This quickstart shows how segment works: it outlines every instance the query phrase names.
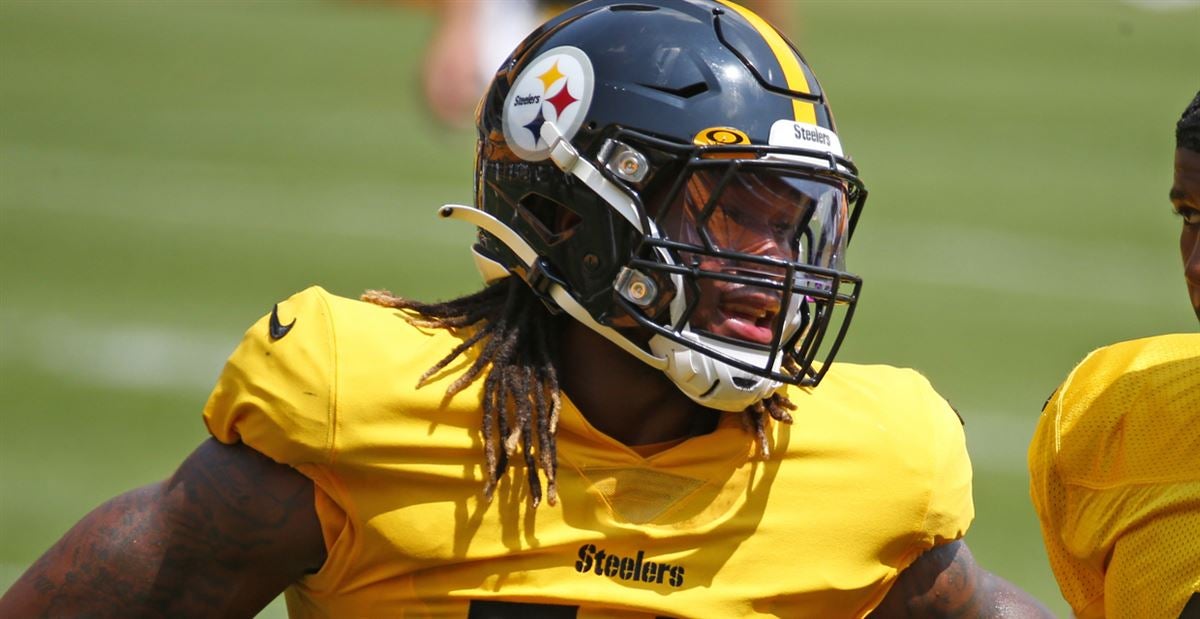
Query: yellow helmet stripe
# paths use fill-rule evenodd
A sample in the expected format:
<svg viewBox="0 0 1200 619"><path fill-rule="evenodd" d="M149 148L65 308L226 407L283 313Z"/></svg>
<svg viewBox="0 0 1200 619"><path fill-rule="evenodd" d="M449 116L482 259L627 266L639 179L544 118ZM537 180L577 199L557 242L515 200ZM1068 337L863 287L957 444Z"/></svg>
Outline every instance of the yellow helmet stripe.
<svg viewBox="0 0 1200 619"><path fill-rule="evenodd" d="M754 12L729 0L716 0L720 3L735 11L748 21L760 34L774 54L782 70L789 90L804 93L811 93L808 83L798 57L791 47L777 31ZM792 104L795 121L816 124L816 115L814 103L794 98Z"/></svg>

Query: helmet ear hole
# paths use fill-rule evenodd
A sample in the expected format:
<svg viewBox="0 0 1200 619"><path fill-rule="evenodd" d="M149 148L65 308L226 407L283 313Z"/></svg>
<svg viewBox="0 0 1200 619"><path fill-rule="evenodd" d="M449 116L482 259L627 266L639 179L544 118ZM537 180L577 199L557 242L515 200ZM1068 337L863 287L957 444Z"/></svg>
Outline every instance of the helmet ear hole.
<svg viewBox="0 0 1200 619"><path fill-rule="evenodd" d="M552 246L559 244L571 238L582 221L580 215L561 203L538 193L528 193L517 202L517 212L520 217L525 220L547 245Z"/></svg>

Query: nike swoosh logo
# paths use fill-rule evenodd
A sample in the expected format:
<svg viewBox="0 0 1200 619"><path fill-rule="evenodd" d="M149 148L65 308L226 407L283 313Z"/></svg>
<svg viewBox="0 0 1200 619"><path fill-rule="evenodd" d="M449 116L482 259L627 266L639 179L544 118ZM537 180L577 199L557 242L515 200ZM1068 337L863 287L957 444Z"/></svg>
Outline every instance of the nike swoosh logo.
<svg viewBox="0 0 1200 619"><path fill-rule="evenodd" d="M295 317L290 323L286 325L281 324L278 314L278 304L273 307L269 322L269 335L272 340L279 340L288 334L296 322Z"/></svg>

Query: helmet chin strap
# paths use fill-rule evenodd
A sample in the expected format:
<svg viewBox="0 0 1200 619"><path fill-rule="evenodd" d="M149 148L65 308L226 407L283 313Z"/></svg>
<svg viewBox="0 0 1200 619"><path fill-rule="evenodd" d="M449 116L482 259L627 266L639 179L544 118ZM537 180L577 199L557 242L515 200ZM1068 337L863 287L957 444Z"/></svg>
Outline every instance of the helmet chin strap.
<svg viewBox="0 0 1200 619"><path fill-rule="evenodd" d="M641 217L633 200L616 186L605 178L602 173L577 151L558 129L555 123L549 121L542 124L541 137L550 147L550 158L560 170L577 178L607 203L639 232L645 234Z"/></svg>
<svg viewBox="0 0 1200 619"><path fill-rule="evenodd" d="M549 284L548 294L560 308L573 318L604 337L641 361L661 371L665 371L668 364L667 358L655 355L641 348L613 328L598 323L560 284ZM538 258L532 247L513 230L489 214L468 206L448 204L439 208L439 215L446 218L463 220L488 232L505 244L531 270ZM475 252L476 261L492 261ZM488 265L486 276L497 271ZM497 264L498 271L507 271L504 267Z"/></svg>
<svg viewBox="0 0 1200 619"><path fill-rule="evenodd" d="M661 335L656 335L650 342L652 350L667 357L670 365L664 371L684 394L694 401L708 408L730 412L737 412L771 396L781 386L779 382L744 372ZM728 356L743 357L747 352L736 347L710 341L703 345L719 349ZM682 335L693 340L703 340L699 335L689 331Z"/></svg>

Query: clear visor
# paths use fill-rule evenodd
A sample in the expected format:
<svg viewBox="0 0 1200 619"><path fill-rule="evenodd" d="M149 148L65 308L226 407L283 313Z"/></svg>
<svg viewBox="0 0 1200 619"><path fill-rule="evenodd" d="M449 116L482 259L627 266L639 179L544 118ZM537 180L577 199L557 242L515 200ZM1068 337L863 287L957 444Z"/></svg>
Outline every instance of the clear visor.
<svg viewBox="0 0 1200 619"><path fill-rule="evenodd" d="M656 220L661 235L667 239L677 264L691 274L680 302L687 306L678 319L696 331L744 345L775 349L806 326L811 303L837 304L838 273L843 271L849 224L848 189L843 181L788 173L775 168L751 169L723 166L695 170Z"/></svg>

